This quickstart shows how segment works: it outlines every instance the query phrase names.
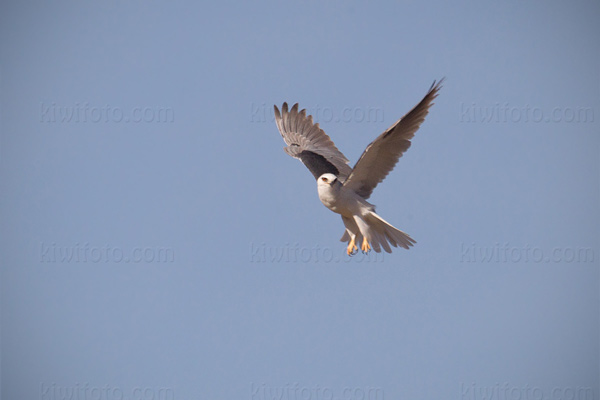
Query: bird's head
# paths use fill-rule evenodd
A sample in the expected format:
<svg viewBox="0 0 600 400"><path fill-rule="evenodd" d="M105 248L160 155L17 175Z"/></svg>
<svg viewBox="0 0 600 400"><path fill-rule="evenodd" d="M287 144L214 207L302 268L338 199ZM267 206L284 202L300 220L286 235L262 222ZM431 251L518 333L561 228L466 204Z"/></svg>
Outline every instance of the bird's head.
<svg viewBox="0 0 600 400"><path fill-rule="evenodd" d="M336 182L337 182L337 176L331 173L325 173L318 178L318 185L322 185L331 186Z"/></svg>

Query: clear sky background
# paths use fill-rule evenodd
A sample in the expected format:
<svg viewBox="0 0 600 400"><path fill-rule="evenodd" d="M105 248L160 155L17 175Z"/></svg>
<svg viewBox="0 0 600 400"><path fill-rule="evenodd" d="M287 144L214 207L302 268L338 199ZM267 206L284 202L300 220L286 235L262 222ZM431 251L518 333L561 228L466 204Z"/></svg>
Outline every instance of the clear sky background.
<svg viewBox="0 0 600 400"><path fill-rule="evenodd" d="M596 1L371 1L175 2L135 1L55 1L3 2L0 7L1 179L1 392L3 400L79 398L208 400L235 399L584 399L599 399L600 131L600 3ZM354 164L368 143L417 103L434 81L445 76L445 85L408 151L371 198L381 216L418 240L412 250L347 259L341 219L319 203L314 179L302 164L286 155L273 118L272 105L298 102L310 112Z"/></svg>

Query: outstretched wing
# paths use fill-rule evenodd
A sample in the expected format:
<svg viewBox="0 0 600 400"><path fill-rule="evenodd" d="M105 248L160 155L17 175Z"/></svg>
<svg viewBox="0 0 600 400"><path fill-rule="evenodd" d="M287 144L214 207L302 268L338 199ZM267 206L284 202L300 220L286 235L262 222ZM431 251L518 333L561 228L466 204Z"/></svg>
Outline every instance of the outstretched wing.
<svg viewBox="0 0 600 400"><path fill-rule="evenodd" d="M427 115L432 102L437 96L444 78L437 83L434 81L426 96L410 111L371 143L367 147L354 167L344 186L353 190L363 198L368 199L377 185L383 180L394 167L398 160L411 145L411 140Z"/></svg>
<svg viewBox="0 0 600 400"><path fill-rule="evenodd" d="M344 182L350 174L351 170L347 159L336 147L327 134L320 128L318 123L313 124L312 116L306 116L305 108L299 112L297 102L288 112L288 104L284 103L281 111L274 105L275 117L277 126L287 146L283 149L291 156L300 159L317 179L324 173L332 173L337 176L340 181Z"/></svg>

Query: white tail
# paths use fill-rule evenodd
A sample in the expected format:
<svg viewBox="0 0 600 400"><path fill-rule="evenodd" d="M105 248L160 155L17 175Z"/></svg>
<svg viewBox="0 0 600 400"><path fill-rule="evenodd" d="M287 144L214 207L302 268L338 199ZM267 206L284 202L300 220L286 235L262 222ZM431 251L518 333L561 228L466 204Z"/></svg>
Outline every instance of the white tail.
<svg viewBox="0 0 600 400"><path fill-rule="evenodd" d="M367 217L367 221L372 230L371 232L373 236L371 243L372 246L375 251L379 252L378 248L380 244L384 248L386 252L390 253L391 251L388 243L395 247L399 246L407 249L417 242L404 232L394 227L374 212L371 212Z"/></svg>
<svg viewBox="0 0 600 400"><path fill-rule="evenodd" d="M370 236L370 243L374 251L381 252L382 247L386 252L391 253L390 243L394 248L399 246L408 249L417 242L404 232L394 227L374 212L372 210L364 219L369 228L369 232L367 233L367 237ZM345 242L350 240L350 237L347 231L346 231L340 240ZM362 243L362 231L356 235L356 243Z"/></svg>

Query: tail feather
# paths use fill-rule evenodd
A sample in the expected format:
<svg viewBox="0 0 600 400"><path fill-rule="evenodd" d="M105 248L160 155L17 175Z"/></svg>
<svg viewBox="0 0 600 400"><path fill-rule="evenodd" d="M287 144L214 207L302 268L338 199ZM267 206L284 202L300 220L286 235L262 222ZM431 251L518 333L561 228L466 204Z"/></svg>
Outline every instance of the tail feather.
<svg viewBox="0 0 600 400"><path fill-rule="evenodd" d="M417 242L408 235L391 225L372 210L365 216L363 216L366 231L365 233L369 239L370 244L375 252L380 253L382 248L388 253L392 253L390 245L394 247L401 247L408 249ZM356 234L355 241L359 247L363 241L363 234L356 225L350 225L345 221L347 228L339 241L350 242L351 236L347 229L349 229Z"/></svg>
<svg viewBox="0 0 600 400"><path fill-rule="evenodd" d="M343 235L340 240L342 242L349 242L351 238L347 230L345 230Z"/></svg>
<svg viewBox="0 0 600 400"><path fill-rule="evenodd" d="M386 239L385 232L379 232L378 230L374 230L375 236L372 242L373 244L373 248L374 248L376 252L380 252L376 249L378 248L380 243L381 245L387 253L391 253L391 249ZM378 244L374 244L377 243L378 241Z"/></svg>
<svg viewBox="0 0 600 400"><path fill-rule="evenodd" d="M371 233L373 237L370 243L371 246L375 252L379 253L381 252L381 248L380 243L385 243L385 240L381 240L382 238L378 232L374 231L371 232Z"/></svg>
<svg viewBox="0 0 600 400"><path fill-rule="evenodd" d="M368 222L372 230L372 245L376 252L380 243L388 254L391 250L388 243L395 247L399 246L407 249L417 242L403 231L401 231L390 224L374 212L370 212L367 217ZM377 248L375 244L375 243L377 243Z"/></svg>

